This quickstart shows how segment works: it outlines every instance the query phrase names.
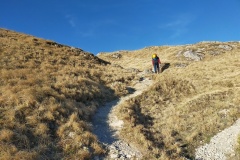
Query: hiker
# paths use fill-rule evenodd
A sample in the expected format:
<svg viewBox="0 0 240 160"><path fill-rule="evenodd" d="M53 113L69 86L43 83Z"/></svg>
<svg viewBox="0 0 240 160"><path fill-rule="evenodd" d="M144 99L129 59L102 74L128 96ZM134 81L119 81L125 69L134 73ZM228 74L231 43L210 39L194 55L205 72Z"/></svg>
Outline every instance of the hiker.
<svg viewBox="0 0 240 160"><path fill-rule="evenodd" d="M152 57L152 62L154 70L154 73L158 73L159 75L160 71L160 66L161 62L159 56L158 58L157 54L153 54Z"/></svg>

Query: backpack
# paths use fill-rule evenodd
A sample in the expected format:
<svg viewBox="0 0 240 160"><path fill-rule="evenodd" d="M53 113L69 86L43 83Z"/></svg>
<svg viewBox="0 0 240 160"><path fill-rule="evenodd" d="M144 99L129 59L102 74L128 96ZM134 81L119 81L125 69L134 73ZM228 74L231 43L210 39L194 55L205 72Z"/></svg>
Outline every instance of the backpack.
<svg viewBox="0 0 240 160"><path fill-rule="evenodd" d="M156 55L156 57L152 59L154 64L158 64L159 60L159 59Z"/></svg>

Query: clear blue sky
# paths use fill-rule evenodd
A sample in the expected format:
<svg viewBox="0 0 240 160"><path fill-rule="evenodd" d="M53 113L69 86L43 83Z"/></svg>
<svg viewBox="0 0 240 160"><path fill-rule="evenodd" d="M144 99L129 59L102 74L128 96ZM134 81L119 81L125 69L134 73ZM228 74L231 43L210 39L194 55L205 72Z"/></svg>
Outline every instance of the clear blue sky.
<svg viewBox="0 0 240 160"><path fill-rule="evenodd" d="M203 41L240 41L240 0L0 0L0 28L3 28L32 35L37 37L55 41L55 42L83 49L84 50L96 54L100 52L106 52L122 50L135 50L150 46L191 44Z"/></svg>

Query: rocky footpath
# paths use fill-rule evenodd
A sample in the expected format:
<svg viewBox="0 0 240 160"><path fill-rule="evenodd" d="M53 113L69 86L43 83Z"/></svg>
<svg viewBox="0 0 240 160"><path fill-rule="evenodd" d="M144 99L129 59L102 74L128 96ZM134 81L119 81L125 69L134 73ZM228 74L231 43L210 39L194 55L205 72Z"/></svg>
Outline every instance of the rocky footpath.
<svg viewBox="0 0 240 160"><path fill-rule="evenodd" d="M232 159L236 159L235 156L235 148L237 144L238 135L240 134L240 120L239 118L231 127L227 128L216 135L211 139L210 143L203 145L196 149L196 151L195 156L196 160L226 160L232 158Z"/></svg>
<svg viewBox="0 0 240 160"><path fill-rule="evenodd" d="M97 112L93 118L92 125L93 123L93 133L97 135L100 142L107 148L108 152L107 156L105 157L95 157L95 160L103 160L101 159L110 160L120 160L137 159L141 159L142 155L140 151L138 151L135 147L130 144L127 143L123 140L119 139L118 134L124 124L123 121L119 120L116 115L116 111L115 110L118 105L122 103L128 99L136 96L139 95L145 90L152 84L152 80L148 78L141 77L140 79L134 86L134 87L130 89L134 92L122 98L108 103L100 108L99 108Z"/></svg>

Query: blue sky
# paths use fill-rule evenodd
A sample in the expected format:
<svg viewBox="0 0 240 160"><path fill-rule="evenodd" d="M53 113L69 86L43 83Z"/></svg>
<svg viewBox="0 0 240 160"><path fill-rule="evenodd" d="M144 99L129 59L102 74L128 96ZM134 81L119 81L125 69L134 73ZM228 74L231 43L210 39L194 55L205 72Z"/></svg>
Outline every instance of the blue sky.
<svg viewBox="0 0 240 160"><path fill-rule="evenodd" d="M150 46L174 45L193 44L202 41L240 41L240 0L37 0L1 0L0 7L0 28L3 28L31 35L74 47L80 48L86 51L96 54L100 52L108 52L122 50L135 50Z"/></svg>

